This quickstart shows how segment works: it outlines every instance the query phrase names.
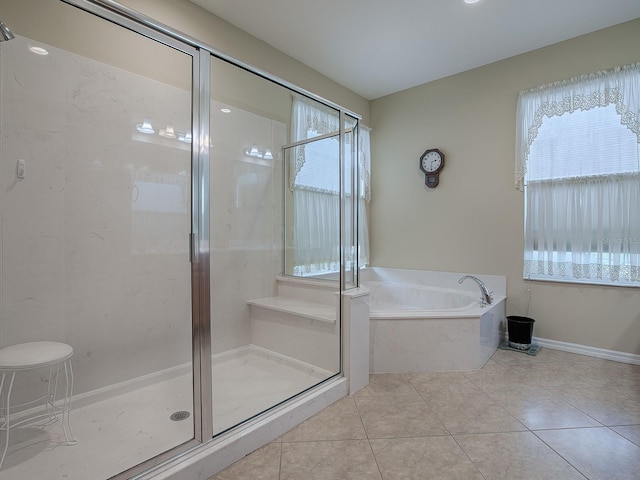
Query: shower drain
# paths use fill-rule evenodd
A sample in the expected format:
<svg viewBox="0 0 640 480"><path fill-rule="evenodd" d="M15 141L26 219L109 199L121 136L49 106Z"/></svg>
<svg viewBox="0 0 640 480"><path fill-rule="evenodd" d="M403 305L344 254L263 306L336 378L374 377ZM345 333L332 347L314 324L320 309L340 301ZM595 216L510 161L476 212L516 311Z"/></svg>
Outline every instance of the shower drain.
<svg viewBox="0 0 640 480"><path fill-rule="evenodd" d="M180 411L173 413L169 418L173 421L181 421L186 419L190 417L190 412L186 411Z"/></svg>

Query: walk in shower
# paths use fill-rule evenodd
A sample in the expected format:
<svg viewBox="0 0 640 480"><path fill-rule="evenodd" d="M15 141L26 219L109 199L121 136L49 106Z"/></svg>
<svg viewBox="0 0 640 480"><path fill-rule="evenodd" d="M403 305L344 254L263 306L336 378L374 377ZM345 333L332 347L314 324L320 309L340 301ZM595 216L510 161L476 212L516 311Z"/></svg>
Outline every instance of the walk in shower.
<svg viewBox="0 0 640 480"><path fill-rule="evenodd" d="M357 189L357 116L233 60L113 2L30 0L3 1L0 52L0 163L1 266L0 348L27 342L54 341L73 346L73 392L70 418L77 445L64 445L64 435L57 422L25 424L13 430L0 478L127 478L225 433L341 373L341 291L357 285ZM50 383L46 372L35 369L17 374L11 397L11 415L22 416L39 406L28 403ZM311 226L309 220L322 212L331 213ZM0 410L0 421L6 425L7 410ZM324 172L321 183L313 183L318 172ZM326 121L317 125L318 111ZM330 233L318 239L317 230Z"/></svg>

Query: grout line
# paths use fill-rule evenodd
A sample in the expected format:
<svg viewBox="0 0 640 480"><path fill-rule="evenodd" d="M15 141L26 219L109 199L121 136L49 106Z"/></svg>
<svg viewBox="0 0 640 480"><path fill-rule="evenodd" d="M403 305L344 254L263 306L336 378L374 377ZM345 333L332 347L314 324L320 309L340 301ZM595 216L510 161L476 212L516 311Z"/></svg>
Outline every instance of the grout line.
<svg viewBox="0 0 640 480"><path fill-rule="evenodd" d="M372 442L368 439L367 438L367 442L369 446L371 452L378 471L380 475L380 478L383 479L383 474L372 446L371 443Z"/></svg>
<svg viewBox="0 0 640 480"><path fill-rule="evenodd" d="M626 425L606 426L606 427L614 433L621 437L625 440L639 447L640 447L640 442L637 442L616 431L613 427L620 427L629 426L634 427L640 425L634 424L630 425Z"/></svg>
<svg viewBox="0 0 640 480"><path fill-rule="evenodd" d="M456 436L452 435L451 436L454 441L458 446L463 453L480 474L481 475L483 479L488 480L487 478L482 472L479 467L470 457L464 449L460 444L457 439Z"/></svg>
<svg viewBox="0 0 640 480"><path fill-rule="evenodd" d="M278 471L278 480L281 480L282 472L282 461L283 447L283 443L281 440L279 443L279 452Z"/></svg>
<svg viewBox="0 0 640 480"><path fill-rule="evenodd" d="M594 429L609 428L604 425L599 425L597 426L588 426L566 427L543 428L538 428L530 430L533 433L539 432L554 431L573 430L577 430Z"/></svg>
<svg viewBox="0 0 640 480"><path fill-rule="evenodd" d="M449 429L442 420L433 409L433 408L420 392L416 389L414 385L410 382L411 384L425 403L434 416L442 426L448 433L449 436L453 436L453 435Z"/></svg>
<svg viewBox="0 0 640 480"><path fill-rule="evenodd" d="M557 451L550 445L546 442L539 436L537 435L535 431L530 432L539 440L569 465L580 475L584 477L585 479L589 480L589 477L585 474L583 473L566 458Z"/></svg>
<svg viewBox="0 0 640 480"><path fill-rule="evenodd" d="M286 444L293 444L314 443L331 442L354 441L359 441L368 440L368 438L336 438L334 439L311 439L303 440L285 441L281 443ZM377 437L372 439L378 439Z"/></svg>

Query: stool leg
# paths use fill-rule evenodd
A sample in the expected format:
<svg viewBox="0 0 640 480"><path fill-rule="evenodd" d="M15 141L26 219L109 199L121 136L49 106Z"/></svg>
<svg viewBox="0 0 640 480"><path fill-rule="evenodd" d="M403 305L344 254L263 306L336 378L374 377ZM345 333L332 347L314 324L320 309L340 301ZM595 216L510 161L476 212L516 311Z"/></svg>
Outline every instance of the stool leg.
<svg viewBox="0 0 640 480"><path fill-rule="evenodd" d="M5 426L4 428L6 432L5 444L2 456L0 459L0 468L1 470L7 452L9 443L10 421L10 399L12 388L14 382L15 376L15 371L11 374L11 378L7 392L6 401L6 415ZM1 381L2 386L4 385L5 375L7 374L3 374L2 383ZM1 387L0 392L1 394Z"/></svg>
<svg viewBox="0 0 640 480"><path fill-rule="evenodd" d="M62 415L62 426L66 441L68 445L75 445L77 441L74 436L70 423L71 398L73 390L73 372L70 358L65 360L64 364L66 383L65 396Z"/></svg>
<svg viewBox="0 0 640 480"><path fill-rule="evenodd" d="M57 391L57 387L59 370L59 364L55 364L56 371L54 376L53 372L53 366L49 366L49 380L47 385L47 389L46 410L49 415L51 421L57 419L57 414L55 408L55 400ZM56 380L55 381L52 392L52 380Z"/></svg>
<svg viewBox="0 0 640 480"><path fill-rule="evenodd" d="M3 392L6 374L6 372L2 372L2 377L0 381L0 412L5 410L4 409L4 404L2 396L2 392ZM1 431L4 427L6 423L6 414L5 412L3 416L4 422L0 427Z"/></svg>

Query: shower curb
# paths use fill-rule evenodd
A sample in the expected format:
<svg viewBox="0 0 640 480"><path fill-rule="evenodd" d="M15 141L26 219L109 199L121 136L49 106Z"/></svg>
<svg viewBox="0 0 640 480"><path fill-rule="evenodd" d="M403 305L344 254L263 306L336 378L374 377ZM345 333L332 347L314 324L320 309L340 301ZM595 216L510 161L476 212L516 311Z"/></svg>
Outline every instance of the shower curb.
<svg viewBox="0 0 640 480"><path fill-rule="evenodd" d="M276 408L272 412L265 414L242 426L204 444L197 446L149 472L133 478L137 480L182 480L188 478L208 478L262 446L276 439L286 432L348 394L348 379L344 377L337 377L310 390L291 402Z"/></svg>

